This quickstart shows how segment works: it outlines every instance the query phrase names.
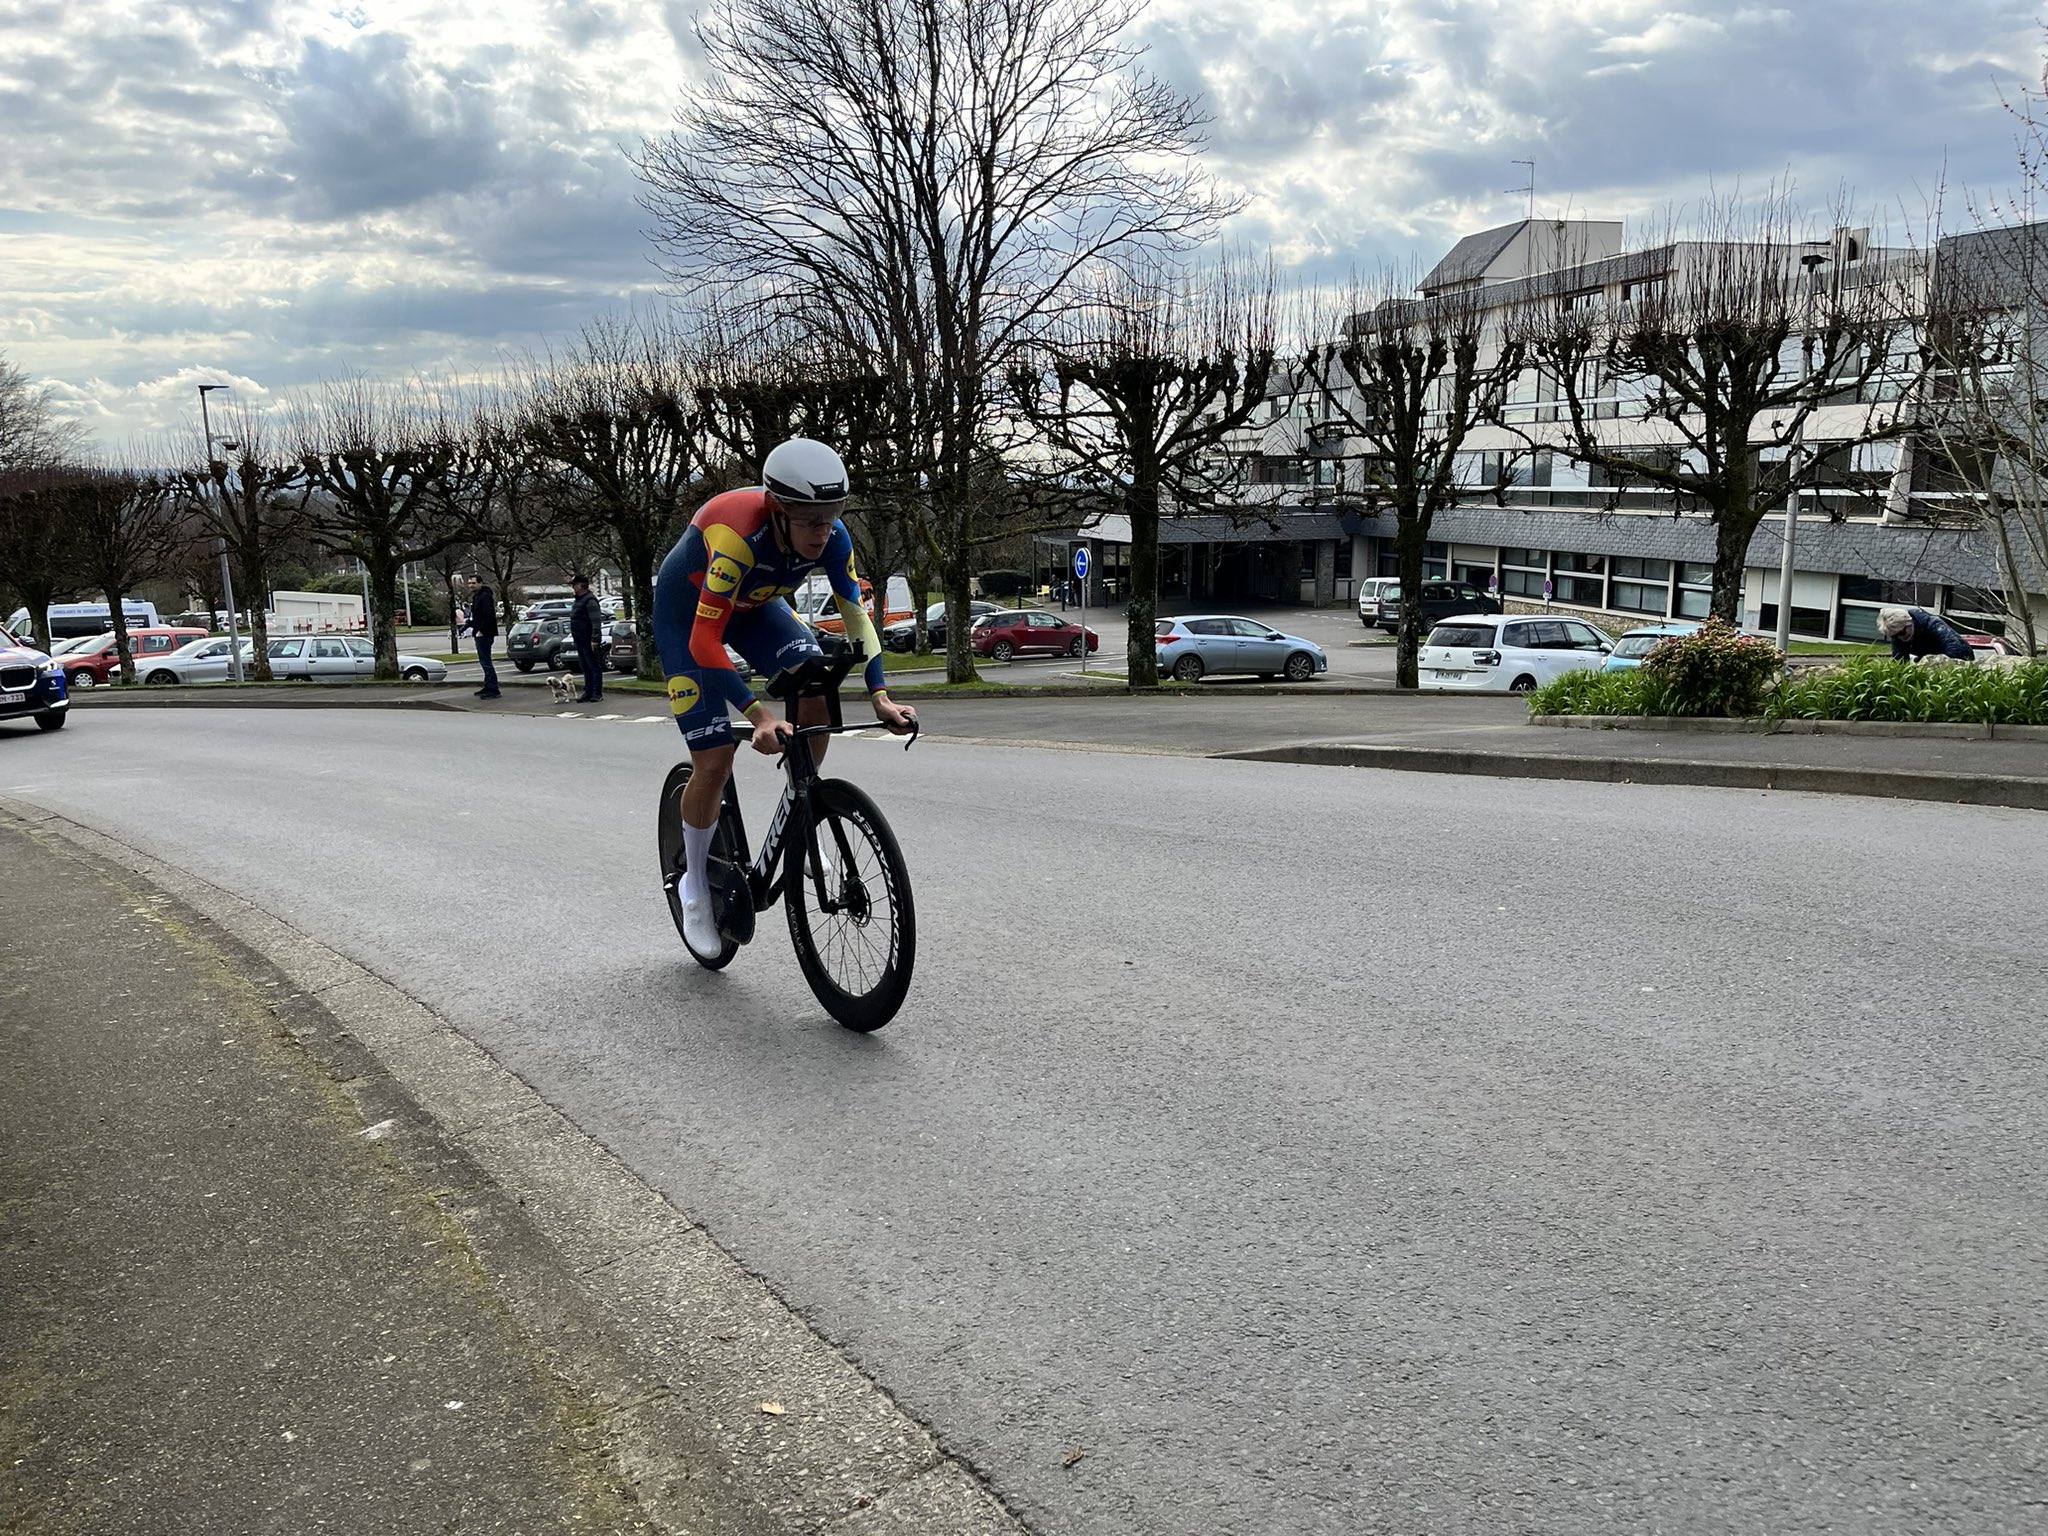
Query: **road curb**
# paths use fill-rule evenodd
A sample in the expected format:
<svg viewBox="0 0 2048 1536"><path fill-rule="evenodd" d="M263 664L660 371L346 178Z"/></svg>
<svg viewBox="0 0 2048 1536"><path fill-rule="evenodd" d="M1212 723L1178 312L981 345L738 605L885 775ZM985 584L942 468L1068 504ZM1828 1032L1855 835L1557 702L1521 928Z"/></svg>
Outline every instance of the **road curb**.
<svg viewBox="0 0 2048 1536"><path fill-rule="evenodd" d="M287 985L272 989L271 1013L352 1098L366 1126L462 1232L505 1305L554 1370L592 1401L645 1513L665 1531L764 1536L1028 1536L1028 1529L975 1473L771 1288L451 1024L371 972L240 898L123 843L33 805L0 794L0 814L55 836L166 894L243 974L280 973Z"/></svg>
<svg viewBox="0 0 2048 1536"><path fill-rule="evenodd" d="M1855 720L1688 717L1624 715L1619 716L1540 714L1529 716L1528 724L1553 728L1610 730L1652 730L1662 733L1782 735L1832 735L1932 739L1990 740L2048 743L2048 726L1997 724L1974 722L1920 722Z"/></svg>
<svg viewBox="0 0 2048 1536"><path fill-rule="evenodd" d="M1215 754L1221 759L1293 763L1501 777L1790 791L2048 810L2048 779L1899 770L1879 770L1810 765L1717 762L1681 759L1594 757L1328 743L1253 749Z"/></svg>

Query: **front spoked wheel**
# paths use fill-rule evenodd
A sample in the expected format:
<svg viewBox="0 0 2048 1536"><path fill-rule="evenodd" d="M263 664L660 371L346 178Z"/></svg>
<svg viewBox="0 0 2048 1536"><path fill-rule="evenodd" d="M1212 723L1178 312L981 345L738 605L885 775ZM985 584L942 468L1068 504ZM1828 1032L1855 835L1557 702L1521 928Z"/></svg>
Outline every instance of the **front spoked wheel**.
<svg viewBox="0 0 2048 1536"><path fill-rule="evenodd" d="M811 790L812 819L790 848L785 900L792 941L806 980L827 1011L843 1026L862 1033L878 1029L893 1019L907 994L915 959L915 918L908 872L894 835L873 801L851 783L822 779Z"/></svg>
<svg viewBox="0 0 2048 1536"><path fill-rule="evenodd" d="M691 764L676 764L664 783L658 817L658 841L664 893L679 937L684 936L684 916L680 886L686 865L679 798L691 776ZM727 838L723 824L714 839L711 858L714 908L719 914L722 943L719 955L710 959L696 953L685 940L684 949L706 969L719 970L729 964L741 946L729 933L726 882L719 877ZM751 911L747 912L748 929L751 933Z"/></svg>

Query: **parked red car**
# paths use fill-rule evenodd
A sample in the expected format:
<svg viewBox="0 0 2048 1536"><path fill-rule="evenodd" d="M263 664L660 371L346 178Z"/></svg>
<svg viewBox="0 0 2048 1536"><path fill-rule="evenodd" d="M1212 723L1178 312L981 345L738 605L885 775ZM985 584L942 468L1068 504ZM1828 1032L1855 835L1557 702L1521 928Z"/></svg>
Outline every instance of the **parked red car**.
<svg viewBox="0 0 2048 1536"><path fill-rule="evenodd" d="M981 615L973 623L969 642L974 653L1004 662L1016 655L1033 653L1058 654L1079 657L1086 651L1092 653L1099 648L1099 635L1048 611L1027 609L1001 611Z"/></svg>
<svg viewBox="0 0 2048 1536"><path fill-rule="evenodd" d="M110 632L57 658L70 688L75 689L107 684L118 677L119 659L114 632ZM195 640L207 638L210 632L205 628L164 626L132 628L127 632L138 677L142 675L146 658L166 654Z"/></svg>

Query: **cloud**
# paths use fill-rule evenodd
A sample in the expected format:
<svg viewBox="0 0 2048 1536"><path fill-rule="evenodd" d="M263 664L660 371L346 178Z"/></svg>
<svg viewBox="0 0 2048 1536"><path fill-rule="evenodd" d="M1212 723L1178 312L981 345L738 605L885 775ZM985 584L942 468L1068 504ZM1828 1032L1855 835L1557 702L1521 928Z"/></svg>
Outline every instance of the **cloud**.
<svg viewBox="0 0 2048 1536"><path fill-rule="evenodd" d="M701 64L690 23L697 0L92 0L14 0L0 8L0 110L9 150L0 160L0 354L61 386L63 399L110 437L171 428L190 378L212 369L280 394L335 372L477 371L658 291L625 147L661 130ZM2039 75L2033 11L2016 0L1814 0L1798 7L1647 0L1281 0L1253 10L1212 0L1157 0L1136 25L1149 68L1210 111L1206 164L1249 201L1230 236L1275 251L1305 277L1340 277L1355 267L1428 266L1460 235L1520 216L1518 159L1536 160L1538 211L1626 218L1636 230L1719 187L1786 178L1823 195L1848 184L1879 211L1940 178L1993 187L2009 179L2011 128L1996 93Z"/></svg>

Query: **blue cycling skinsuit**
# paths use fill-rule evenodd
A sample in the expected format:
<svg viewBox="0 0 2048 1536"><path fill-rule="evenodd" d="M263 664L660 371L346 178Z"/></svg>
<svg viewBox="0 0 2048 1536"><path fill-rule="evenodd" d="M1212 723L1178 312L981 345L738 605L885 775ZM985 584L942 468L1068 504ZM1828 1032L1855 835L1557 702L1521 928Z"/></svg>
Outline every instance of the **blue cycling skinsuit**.
<svg viewBox="0 0 2048 1536"><path fill-rule="evenodd" d="M822 654L817 643L786 601L814 570L826 573L850 643L865 646L865 686L871 695L885 686L882 648L860 596L850 536L842 522L836 522L819 558L806 561L785 549L776 534L766 492L758 488L726 492L706 502L662 564L656 578L653 623L672 710L691 750L729 746L733 741L729 710L748 710L756 698L725 652L729 643L760 674L772 676Z"/></svg>

